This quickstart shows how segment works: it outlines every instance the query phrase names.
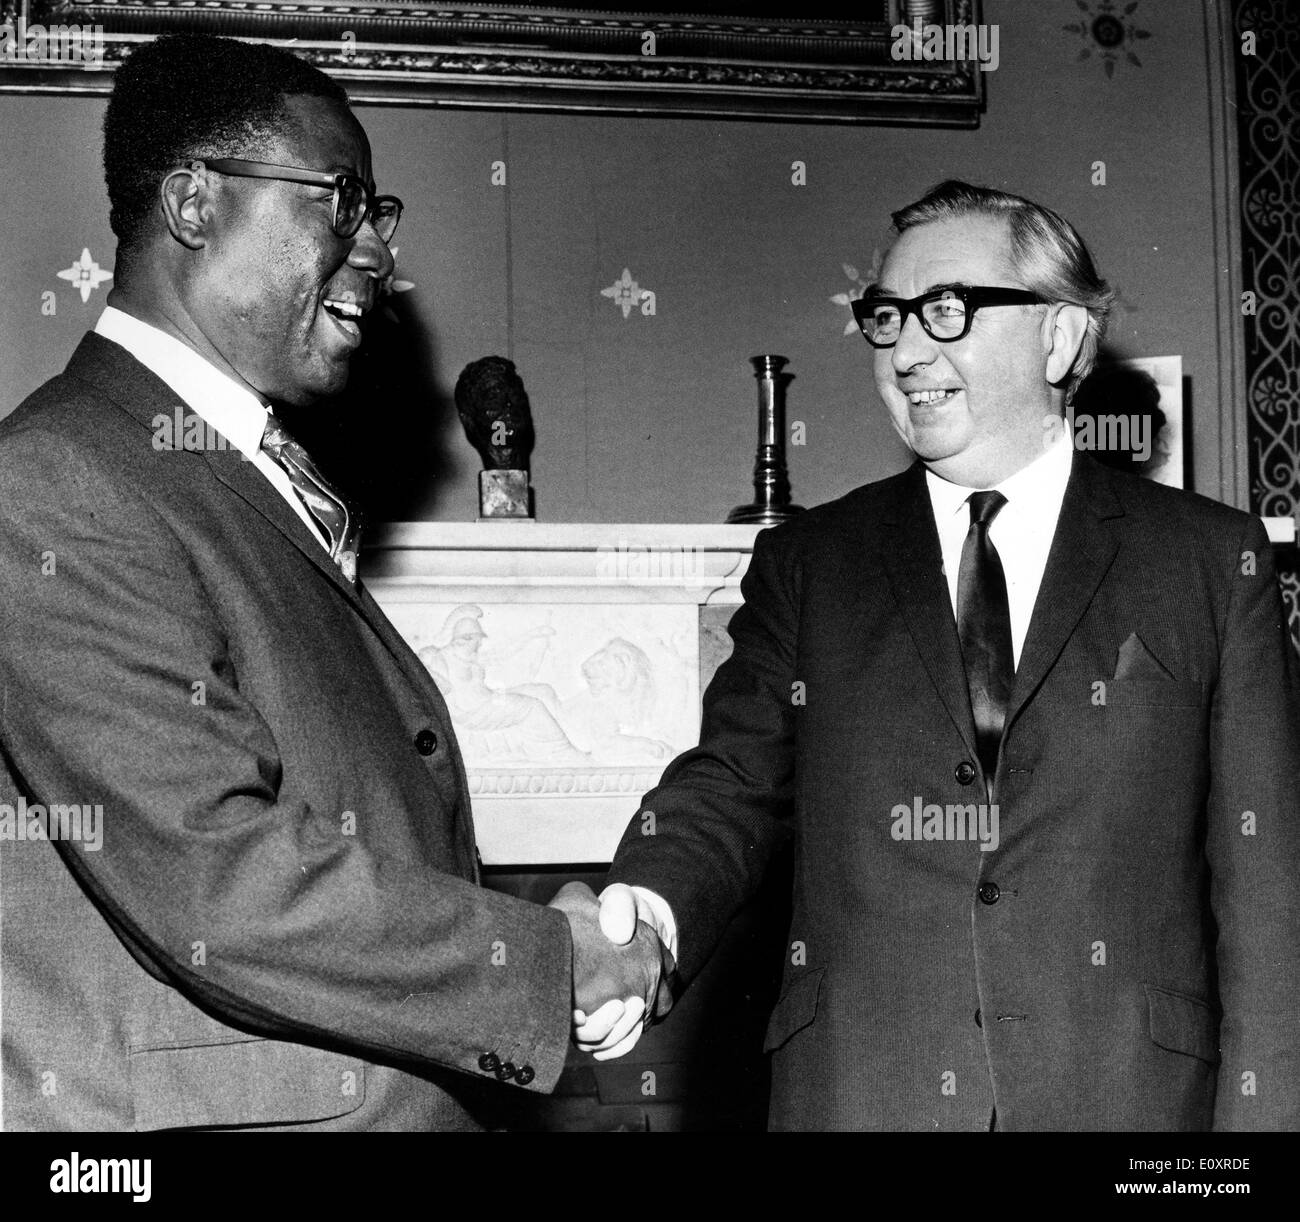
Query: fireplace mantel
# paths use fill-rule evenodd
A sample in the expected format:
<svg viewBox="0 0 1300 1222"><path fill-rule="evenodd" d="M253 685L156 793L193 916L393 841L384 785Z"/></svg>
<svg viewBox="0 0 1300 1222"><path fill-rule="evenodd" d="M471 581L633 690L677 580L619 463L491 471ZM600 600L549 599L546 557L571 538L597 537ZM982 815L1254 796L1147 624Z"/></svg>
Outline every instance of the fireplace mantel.
<svg viewBox="0 0 1300 1222"><path fill-rule="evenodd" d="M577 524L485 521L461 523L395 523L377 527L368 537L361 570L371 592L443 687L466 759L480 850L485 864L520 866L607 862L645 791L654 786L669 758L698 741L699 693L721 658L722 627L741 598L739 589L759 527L734 525Z"/></svg>
<svg viewBox="0 0 1300 1222"><path fill-rule="evenodd" d="M743 525L639 524L589 524L485 521L450 523L414 522L379 525L367 538L363 570L372 593L399 601L423 597L428 588L481 592L506 587L524 601L585 602L598 590L597 601L718 603L739 604L738 587L760 527Z"/></svg>

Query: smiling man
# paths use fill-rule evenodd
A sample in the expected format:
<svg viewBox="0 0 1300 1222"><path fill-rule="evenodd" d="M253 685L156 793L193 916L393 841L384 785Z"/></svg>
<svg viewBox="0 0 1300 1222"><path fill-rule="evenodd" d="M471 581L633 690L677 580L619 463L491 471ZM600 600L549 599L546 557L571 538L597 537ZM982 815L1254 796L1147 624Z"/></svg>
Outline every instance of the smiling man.
<svg viewBox="0 0 1300 1222"><path fill-rule="evenodd" d="M1075 230L1052 210L1003 192L948 181L893 217L899 234L876 285L855 306L882 399L917 460L909 469L759 535L731 631L735 649L706 692L700 745L671 764L626 832L601 901L610 937L629 937L639 914L675 949L684 979L697 972L782 837L795 839L793 906L781 994L766 1035L773 1058L771 1126L783 1129L1267 1129L1300 1127L1300 684L1262 522L1218 503L1110 470L1074 450L1062 415L1102 336L1112 295ZM578 1033L603 1056L622 1055L637 1036L613 1025L615 1006Z"/></svg>
<svg viewBox="0 0 1300 1222"><path fill-rule="evenodd" d="M108 307L65 369L0 423L0 1109L5 1129L310 1128L471 1129L479 1090L550 1090L563 1067L574 1010L594 1010L606 994L655 1005L662 973L659 943L648 929L612 958L589 890L572 886L546 908L481 889L465 771L439 689L356 578L358 515L268 408L309 405L344 388L366 316L394 262L388 248L402 205L375 192L369 145L339 86L286 53L227 40L179 36L141 47L118 72L105 120L105 169L119 256ZM180 418L180 439L159 425Z"/></svg>

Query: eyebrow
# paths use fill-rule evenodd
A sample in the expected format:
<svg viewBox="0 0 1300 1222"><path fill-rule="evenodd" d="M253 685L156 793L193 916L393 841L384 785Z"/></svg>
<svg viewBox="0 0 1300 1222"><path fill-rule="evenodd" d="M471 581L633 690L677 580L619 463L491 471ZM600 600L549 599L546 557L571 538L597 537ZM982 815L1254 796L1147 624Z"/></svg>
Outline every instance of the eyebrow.
<svg viewBox="0 0 1300 1222"><path fill-rule="evenodd" d="M950 281L933 285L916 296L924 296L931 293L954 289L968 288L973 287L972 283L967 281ZM899 294L877 284L869 285L863 296L868 297L875 296L899 298Z"/></svg>

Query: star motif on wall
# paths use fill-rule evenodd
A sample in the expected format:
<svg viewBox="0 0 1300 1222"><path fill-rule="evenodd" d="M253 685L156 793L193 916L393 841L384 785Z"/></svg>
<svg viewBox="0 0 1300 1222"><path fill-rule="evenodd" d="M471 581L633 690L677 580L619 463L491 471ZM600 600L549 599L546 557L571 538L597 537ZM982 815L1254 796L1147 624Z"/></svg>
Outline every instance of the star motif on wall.
<svg viewBox="0 0 1300 1222"><path fill-rule="evenodd" d="M862 297L866 291L878 278L882 256L881 252L878 248L873 251L870 265L864 279L859 273L857 268L847 263L842 263L842 269L850 281L854 282L855 288L847 292L843 292L832 295L829 300L837 305L850 307L852 302ZM842 335L851 335L859 332L858 325L852 314L845 325Z"/></svg>
<svg viewBox="0 0 1300 1222"><path fill-rule="evenodd" d="M1132 18L1138 7L1139 0L1131 0L1119 12L1116 0L1097 0L1095 7L1086 0L1075 0L1085 19L1062 27L1066 31L1079 35L1085 43L1078 56L1080 61L1090 58L1096 48L1108 78L1112 77L1121 50L1129 63L1141 68L1141 61L1130 47L1133 42L1149 38L1151 33L1138 27Z"/></svg>
<svg viewBox="0 0 1300 1222"><path fill-rule="evenodd" d="M83 248L79 259L68 268L57 272L57 276L70 282L80 293L83 303L88 302L90 295L101 283L112 279L112 273L101 268L91 256L88 248Z"/></svg>
<svg viewBox="0 0 1300 1222"><path fill-rule="evenodd" d="M615 280L612 285L600 291L601 295L611 298L616 305L620 306L625 320L629 317L633 309L639 305L645 291L632 276L629 269L625 267L620 278Z"/></svg>

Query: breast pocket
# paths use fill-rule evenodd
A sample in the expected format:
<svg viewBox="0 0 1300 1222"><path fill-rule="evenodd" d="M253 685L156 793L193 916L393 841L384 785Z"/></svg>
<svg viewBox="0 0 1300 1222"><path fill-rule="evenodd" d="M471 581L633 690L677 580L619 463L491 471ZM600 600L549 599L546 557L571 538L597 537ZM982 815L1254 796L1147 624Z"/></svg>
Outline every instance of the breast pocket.
<svg viewBox="0 0 1300 1222"><path fill-rule="evenodd" d="M1152 679L1113 679L1105 681L1105 698L1107 706L1119 708L1132 707L1186 708L1198 708L1206 704L1207 694L1205 686L1199 682Z"/></svg>
<svg viewBox="0 0 1300 1222"><path fill-rule="evenodd" d="M825 968L803 969L789 980L769 1021L763 1047L764 1052L771 1052L781 1047L800 1031L812 1024L816 1017Z"/></svg>

